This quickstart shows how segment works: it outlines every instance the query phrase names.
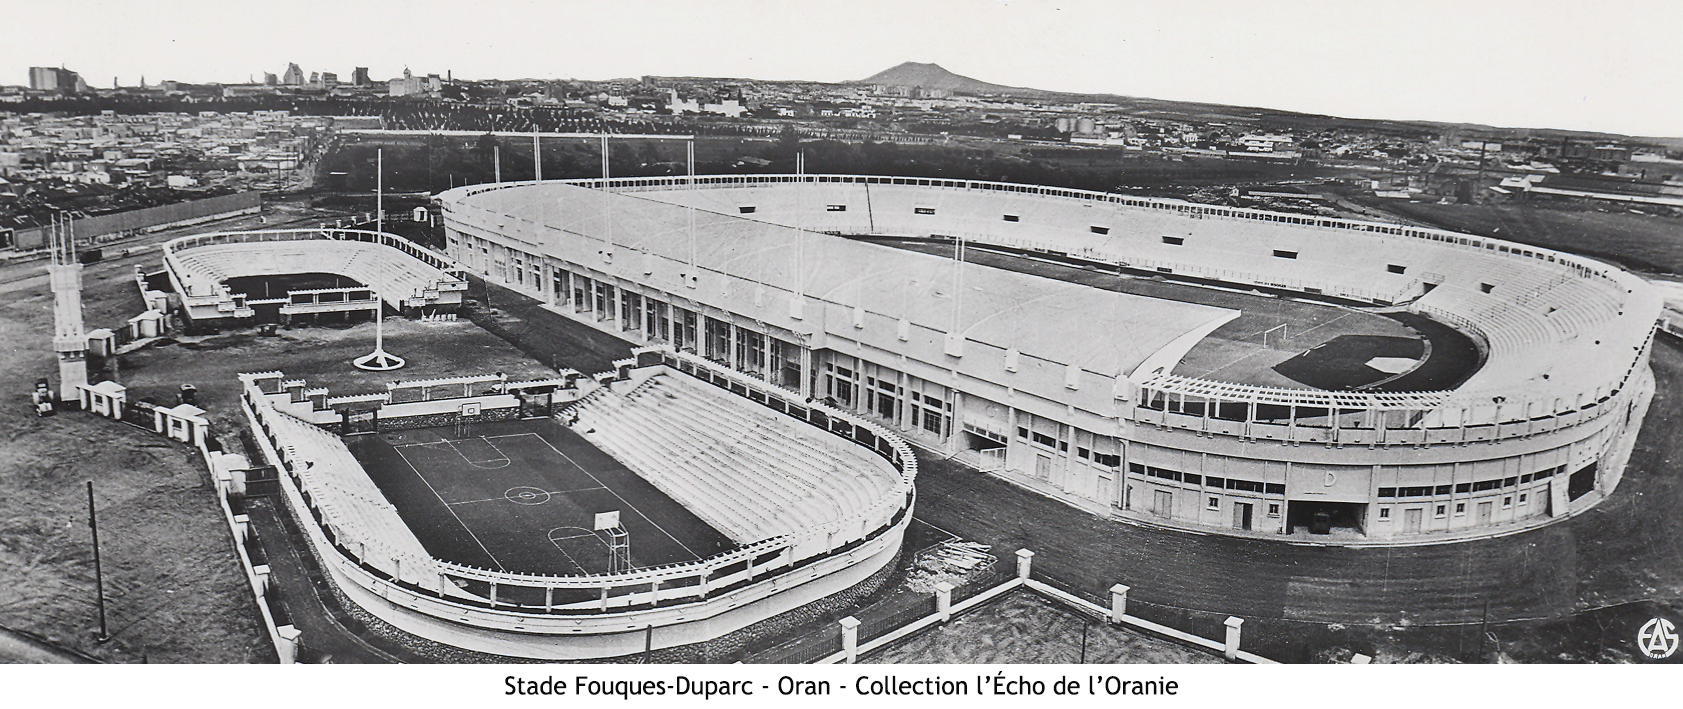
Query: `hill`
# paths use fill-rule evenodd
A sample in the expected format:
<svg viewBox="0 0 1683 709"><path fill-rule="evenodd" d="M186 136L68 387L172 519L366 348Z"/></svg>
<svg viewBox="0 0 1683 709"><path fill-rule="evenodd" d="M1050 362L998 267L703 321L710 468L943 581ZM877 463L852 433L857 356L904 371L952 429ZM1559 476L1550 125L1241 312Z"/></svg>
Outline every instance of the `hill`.
<svg viewBox="0 0 1683 709"><path fill-rule="evenodd" d="M862 80L850 83L893 86L903 86L945 90L957 93L986 94L1037 94L1046 93L1037 90L993 84L953 73L933 63L905 62Z"/></svg>

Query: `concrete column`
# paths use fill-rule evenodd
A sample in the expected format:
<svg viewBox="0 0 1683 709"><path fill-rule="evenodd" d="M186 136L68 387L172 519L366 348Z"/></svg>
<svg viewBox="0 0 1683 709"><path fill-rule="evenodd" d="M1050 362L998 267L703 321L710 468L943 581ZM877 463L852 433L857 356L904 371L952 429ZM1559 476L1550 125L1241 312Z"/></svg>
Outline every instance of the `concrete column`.
<svg viewBox="0 0 1683 709"><path fill-rule="evenodd" d="M1016 554L1018 560L1017 567L1017 574L1020 579L1026 580L1030 578L1032 561L1034 554L1031 550L1025 549L1019 549Z"/></svg>
<svg viewBox="0 0 1683 709"><path fill-rule="evenodd" d="M1110 623L1121 624L1126 613L1127 598L1130 587L1122 584L1115 584L1110 588L1111 598Z"/></svg>
<svg viewBox="0 0 1683 709"><path fill-rule="evenodd" d="M301 632L292 625L277 626L276 632L279 639L277 646L280 664L286 665L296 663L301 634Z"/></svg>
<svg viewBox="0 0 1683 709"><path fill-rule="evenodd" d="M951 595L954 588L953 584L945 581L935 583L936 601L936 609L941 623L945 623L951 619Z"/></svg>
<svg viewBox="0 0 1683 709"><path fill-rule="evenodd" d="M839 621L841 632L846 664L853 664L857 661L858 629L860 622L852 616L848 616Z"/></svg>
<svg viewBox="0 0 1683 709"><path fill-rule="evenodd" d="M1237 617L1231 616L1224 621L1226 632L1224 651L1224 656L1230 660L1236 659L1239 648L1241 636L1241 627L1244 621Z"/></svg>

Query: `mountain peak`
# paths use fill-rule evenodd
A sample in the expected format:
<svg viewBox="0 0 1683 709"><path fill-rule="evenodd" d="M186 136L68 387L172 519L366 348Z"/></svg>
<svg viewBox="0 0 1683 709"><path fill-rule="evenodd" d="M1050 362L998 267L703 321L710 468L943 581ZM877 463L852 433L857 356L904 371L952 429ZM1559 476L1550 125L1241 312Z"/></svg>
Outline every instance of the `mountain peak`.
<svg viewBox="0 0 1683 709"><path fill-rule="evenodd" d="M953 73L934 63L922 63L908 61L854 83L893 86L903 86L971 93L1019 93L1026 90L981 81Z"/></svg>

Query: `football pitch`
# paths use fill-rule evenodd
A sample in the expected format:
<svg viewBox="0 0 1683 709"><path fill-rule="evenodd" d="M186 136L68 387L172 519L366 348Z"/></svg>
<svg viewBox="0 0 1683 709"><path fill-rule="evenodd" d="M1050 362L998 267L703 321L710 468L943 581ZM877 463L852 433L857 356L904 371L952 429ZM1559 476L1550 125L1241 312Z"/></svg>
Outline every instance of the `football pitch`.
<svg viewBox="0 0 1683 709"><path fill-rule="evenodd" d="M631 569L699 560L736 547L733 542L680 504L569 429L549 418L409 430L348 437L346 444L430 554L439 559L482 568L520 573L555 575L601 574L610 571L609 534L594 528L596 514L616 511L629 539Z"/></svg>

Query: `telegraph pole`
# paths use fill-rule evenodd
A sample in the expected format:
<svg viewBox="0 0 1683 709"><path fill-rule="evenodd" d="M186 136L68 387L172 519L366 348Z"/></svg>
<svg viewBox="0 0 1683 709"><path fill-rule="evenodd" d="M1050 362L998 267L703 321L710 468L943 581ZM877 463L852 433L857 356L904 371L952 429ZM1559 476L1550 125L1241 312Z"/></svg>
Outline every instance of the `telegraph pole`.
<svg viewBox="0 0 1683 709"><path fill-rule="evenodd" d="M87 484L89 522L92 533L95 572L96 576L96 598L99 622L99 629L98 642L103 643L109 640L107 627L99 546L97 527L97 520L94 501L93 481L89 480Z"/></svg>

